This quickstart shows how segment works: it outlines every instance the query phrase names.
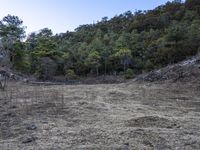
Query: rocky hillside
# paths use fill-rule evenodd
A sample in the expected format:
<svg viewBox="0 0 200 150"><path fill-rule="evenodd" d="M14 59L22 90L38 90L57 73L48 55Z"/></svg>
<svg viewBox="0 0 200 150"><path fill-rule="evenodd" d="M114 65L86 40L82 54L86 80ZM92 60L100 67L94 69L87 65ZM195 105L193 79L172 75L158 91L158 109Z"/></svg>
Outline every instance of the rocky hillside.
<svg viewBox="0 0 200 150"><path fill-rule="evenodd" d="M200 56L195 56L191 58L183 61L179 63L171 65L169 65L161 69L152 71L146 74L141 75L136 78L137 81L146 81L150 82L159 81L167 81L165 80L172 81L185 81L200 82Z"/></svg>

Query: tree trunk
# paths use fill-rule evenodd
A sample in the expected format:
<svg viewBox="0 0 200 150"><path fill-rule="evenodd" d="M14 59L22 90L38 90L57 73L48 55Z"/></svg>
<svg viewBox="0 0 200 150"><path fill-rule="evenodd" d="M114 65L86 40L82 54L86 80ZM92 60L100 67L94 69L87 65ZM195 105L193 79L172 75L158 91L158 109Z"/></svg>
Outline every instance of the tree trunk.
<svg viewBox="0 0 200 150"><path fill-rule="evenodd" d="M104 69L104 73L106 76L107 72L107 64L105 62Z"/></svg>
<svg viewBox="0 0 200 150"><path fill-rule="evenodd" d="M97 77L99 74L99 68L97 66L96 69Z"/></svg>
<svg viewBox="0 0 200 150"><path fill-rule="evenodd" d="M178 44L178 40L175 40L175 47L177 50Z"/></svg>
<svg viewBox="0 0 200 150"><path fill-rule="evenodd" d="M0 88L1 90L5 90L6 85L7 81L7 79L6 75L1 74L2 79L0 81Z"/></svg>
<svg viewBox="0 0 200 150"><path fill-rule="evenodd" d="M126 70L126 63L124 61L123 65L124 63L124 74Z"/></svg>

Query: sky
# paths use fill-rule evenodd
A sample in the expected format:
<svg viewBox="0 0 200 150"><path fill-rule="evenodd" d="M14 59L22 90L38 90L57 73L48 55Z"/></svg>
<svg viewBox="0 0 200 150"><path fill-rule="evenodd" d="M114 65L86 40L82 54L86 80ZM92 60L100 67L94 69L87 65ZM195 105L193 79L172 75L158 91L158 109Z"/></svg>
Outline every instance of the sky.
<svg viewBox="0 0 200 150"><path fill-rule="evenodd" d="M149 10L154 8L162 4L166 4L165 3L170 0L0 0L0 20L5 16L9 14L17 16L23 20L25 26L27 26L26 33L28 34L39 30L47 27L52 30L54 34L68 31L72 31L80 25L94 23L101 20L102 18L106 16L110 18L125 12L129 10L133 12L136 10Z"/></svg>

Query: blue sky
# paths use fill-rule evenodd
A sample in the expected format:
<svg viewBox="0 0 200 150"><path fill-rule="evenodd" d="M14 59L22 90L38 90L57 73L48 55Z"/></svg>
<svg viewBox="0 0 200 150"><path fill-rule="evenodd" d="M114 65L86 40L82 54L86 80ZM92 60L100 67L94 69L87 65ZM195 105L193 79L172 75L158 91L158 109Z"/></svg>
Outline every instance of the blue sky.
<svg viewBox="0 0 200 150"><path fill-rule="evenodd" d="M72 31L80 25L85 24L90 24L97 21L106 16L110 18L114 16L125 12L129 10L133 12L136 10L147 10L152 9L162 4L164 4L169 0L0 0L0 19L1 19L8 14L15 15L24 21L24 25L27 26L26 32L28 33L39 30L46 27L50 28L55 33L67 32L67 30Z"/></svg>

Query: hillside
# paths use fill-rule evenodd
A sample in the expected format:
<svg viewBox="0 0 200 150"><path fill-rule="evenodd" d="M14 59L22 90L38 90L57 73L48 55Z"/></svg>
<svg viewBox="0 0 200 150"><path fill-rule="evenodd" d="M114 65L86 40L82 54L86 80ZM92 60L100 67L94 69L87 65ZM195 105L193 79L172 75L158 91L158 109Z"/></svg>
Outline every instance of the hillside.
<svg viewBox="0 0 200 150"><path fill-rule="evenodd" d="M25 27L22 20L17 16L8 15L3 18L0 23L0 29L1 45L2 49L8 52L9 67L15 70L29 75L33 75L42 80L52 80L58 76L62 76L67 80L85 76L96 76L105 74L112 75L128 75L131 71L131 76L163 67L181 61L190 56L197 55L200 45L200 4L199 0L187 0L183 2L175 0L160 6L152 10L141 11L139 10L135 12L128 11L120 15L117 15L112 18L103 17L102 20L92 24L81 25L73 32L59 33L53 36L51 29L45 28L37 32L30 34L24 41L25 35Z"/></svg>

